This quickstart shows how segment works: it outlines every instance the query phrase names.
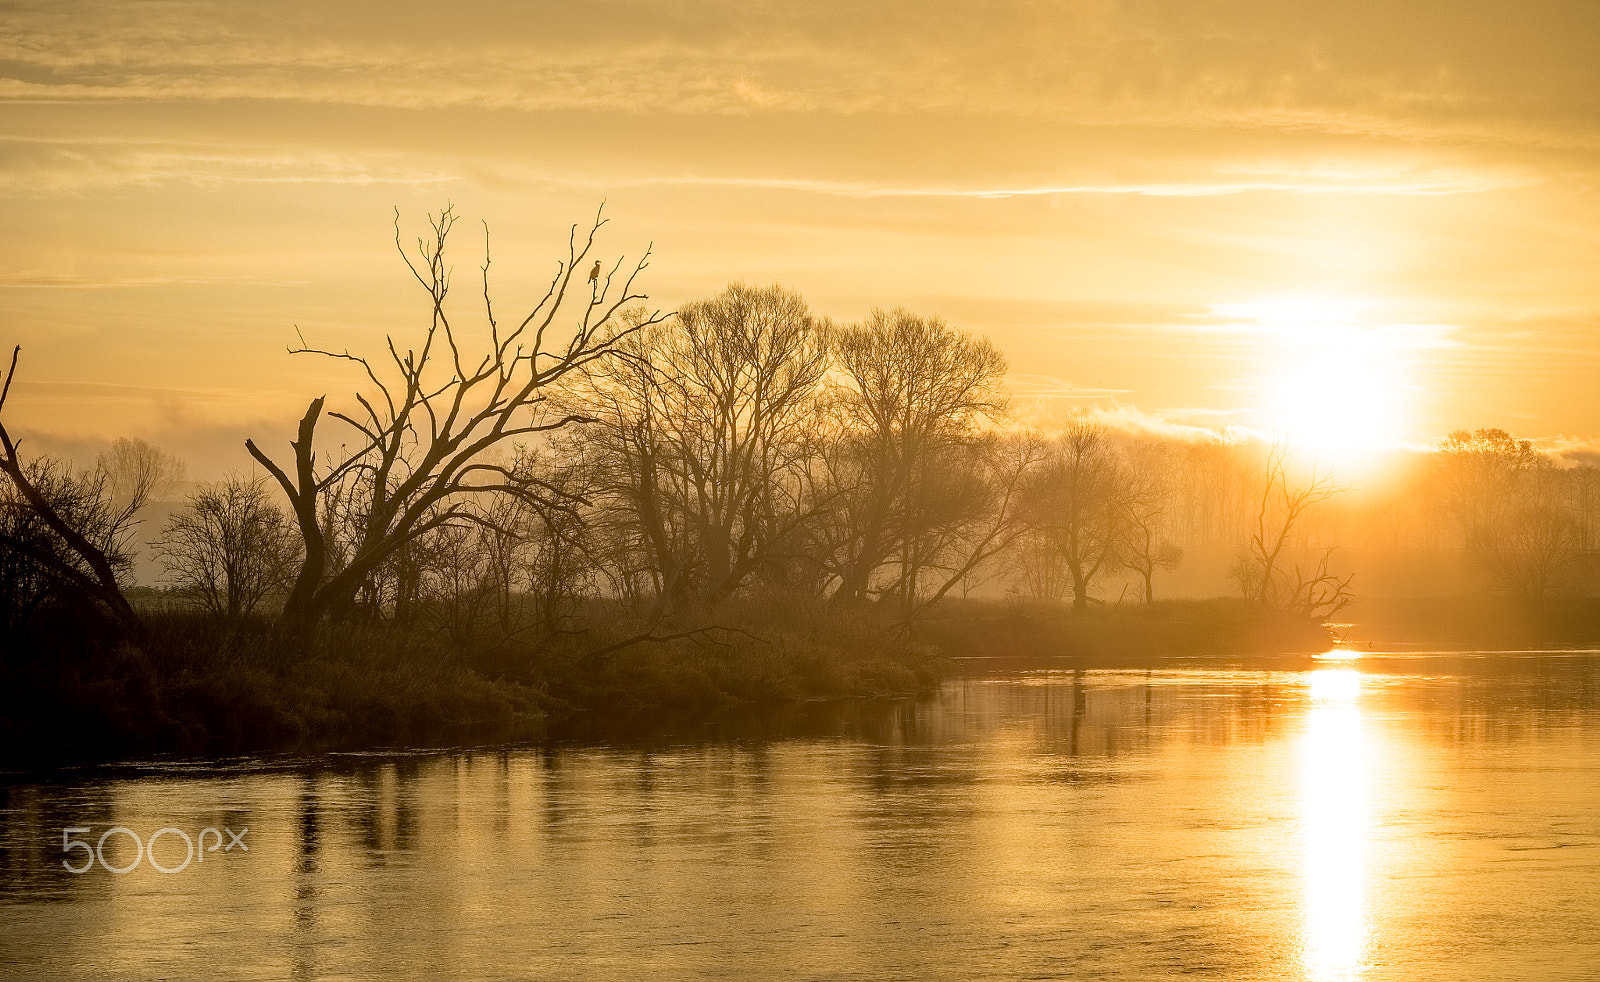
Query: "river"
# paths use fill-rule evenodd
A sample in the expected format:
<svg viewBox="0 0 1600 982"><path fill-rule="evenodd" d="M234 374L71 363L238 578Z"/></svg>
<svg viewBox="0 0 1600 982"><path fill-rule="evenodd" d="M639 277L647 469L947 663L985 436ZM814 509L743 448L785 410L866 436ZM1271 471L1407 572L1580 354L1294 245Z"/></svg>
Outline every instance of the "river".
<svg viewBox="0 0 1600 982"><path fill-rule="evenodd" d="M205 762L157 762L9 777L0 789L0 976L47 979L1161 979L1183 974L1230 979L1580 979L1600 975L1600 653L1504 652L1332 659L1300 672L1190 666L1148 671L973 671L921 701L803 707L651 736L595 730L541 745Z"/></svg>

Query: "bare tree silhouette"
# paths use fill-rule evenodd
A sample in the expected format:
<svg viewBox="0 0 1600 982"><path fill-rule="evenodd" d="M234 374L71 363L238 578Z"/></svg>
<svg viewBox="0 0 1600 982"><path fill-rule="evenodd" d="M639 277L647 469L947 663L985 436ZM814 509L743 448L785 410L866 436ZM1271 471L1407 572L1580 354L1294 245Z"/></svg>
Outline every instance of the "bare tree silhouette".
<svg viewBox="0 0 1600 982"><path fill-rule="evenodd" d="M116 629L133 636L143 633L143 622L120 591L118 574L132 563L125 551L128 528L160 480L161 465L130 445L128 473L137 479L113 482L104 466L83 475L72 475L61 463L25 461L19 454L18 444L0 421L0 471L8 477L17 499L3 503L8 513L3 533L8 551L35 568L58 589L83 599ZM20 344L15 349L0 392L0 415L15 380L20 353Z"/></svg>
<svg viewBox="0 0 1600 982"><path fill-rule="evenodd" d="M1167 483L1167 462L1147 457L1133 461L1121 505L1121 519L1123 546L1120 557L1123 567L1139 578L1145 604L1154 603L1153 581L1156 569L1176 569L1183 560L1183 549L1169 538L1171 490Z"/></svg>
<svg viewBox="0 0 1600 982"><path fill-rule="evenodd" d="M594 421L581 435L602 458L599 471L656 570L661 599L677 609L692 599L716 600L729 596L783 549L789 532L814 510L795 495L801 488L795 473L804 451L819 386L829 365L830 327L789 290L735 284L715 297L688 305L659 329L637 333L625 343L627 357L593 365L573 392L575 412Z"/></svg>
<svg viewBox="0 0 1600 982"><path fill-rule="evenodd" d="M297 563L299 542L289 518L271 503L264 479L251 480L235 475L214 484L203 486L192 496L187 507L169 518L154 549L173 585L200 608L217 617L233 620L253 614L268 595L287 588Z"/></svg>
<svg viewBox="0 0 1600 982"><path fill-rule="evenodd" d="M361 369L369 388L354 394L355 409L328 413L355 431L354 448L318 453L315 441L326 397L314 398L300 421L291 464L281 466L250 440L245 447L279 483L292 505L304 544L302 563L279 622L292 635L304 635L327 614L348 608L363 582L401 547L441 525L491 522L488 512L467 506L471 498L490 493L505 493L562 505L563 494L537 481L523 481L490 455L520 439L551 433L582 418L548 411L550 389L565 376L613 353L620 339L660 318L653 314L621 330L613 330L616 312L646 296L633 290L635 279L648 265L649 251L612 288L624 260L590 279L587 295L572 296L574 276L589 256L605 219L598 214L585 235L571 227L568 252L537 305L507 330L497 320L490 294L487 236L482 270L484 327L473 337L454 326L445 303L452 283L445 245L458 216L450 207L430 219L431 236L417 239L414 258L403 246L396 212L394 244L429 299L432 320L415 348L387 338L387 358L376 363L365 356L302 345L290 351L350 362ZM345 479L356 478L362 496L350 516L356 523L347 555L338 567L332 565L321 511Z"/></svg>
<svg viewBox="0 0 1600 982"><path fill-rule="evenodd" d="M1095 579L1108 569L1117 568L1123 543L1123 503L1127 488L1127 472L1103 424L1086 414L1071 415L1031 485L1029 511L1035 531L1050 546L1046 554L1066 565L1076 612L1086 611L1091 601L1090 590Z"/></svg>
<svg viewBox="0 0 1600 982"><path fill-rule="evenodd" d="M837 350L841 381L837 402L841 423L842 460L849 473L834 473L833 482L841 495L827 563L838 581L834 596L847 600L865 600L881 567L899 557L899 591L907 604L914 601L918 571L941 551L936 540L962 535L987 507L972 501L963 509L953 480L964 471L983 471L983 454L976 449L976 426L985 419L1000 419L1008 406L1001 382L1007 367L1004 357L990 342L951 327L937 317L923 317L899 308L871 310L864 322L841 330ZM982 536L978 553L986 552L1000 532Z"/></svg>
<svg viewBox="0 0 1600 982"><path fill-rule="evenodd" d="M1310 617L1328 616L1350 603L1350 576L1340 578L1327 572L1332 550L1325 552L1314 571L1308 574L1297 565L1291 570L1284 567L1285 550L1313 507L1351 489L1337 481L1333 474L1314 470L1304 480L1296 481L1289 475L1289 445L1280 441L1269 450L1263 483L1246 554L1238 562L1233 571L1247 597L1263 605L1299 611Z"/></svg>

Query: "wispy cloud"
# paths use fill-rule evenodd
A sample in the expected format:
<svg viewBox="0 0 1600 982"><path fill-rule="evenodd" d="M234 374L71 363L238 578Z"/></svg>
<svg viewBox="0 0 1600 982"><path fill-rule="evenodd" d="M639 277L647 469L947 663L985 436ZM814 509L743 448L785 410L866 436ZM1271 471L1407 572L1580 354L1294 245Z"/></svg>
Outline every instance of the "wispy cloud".
<svg viewBox="0 0 1600 982"><path fill-rule="evenodd" d="M1231 422L1212 423L1195 421L1207 414L1188 410L1174 413L1148 411L1114 400L1106 403L1087 405L1038 400L1026 403L1018 418L1023 425L1038 432L1050 433L1059 431L1070 416L1085 416L1114 432L1131 436L1151 436L1193 443L1259 437L1255 431Z"/></svg>
<svg viewBox="0 0 1600 982"><path fill-rule="evenodd" d="M920 199L975 200L1067 196L1212 197L1251 194L1429 196L1485 193L1539 183L1538 175L1506 168L1353 165L1299 167L1284 162L1274 171L1261 164L1173 160L1164 168L1174 175L1166 180L1070 182L1002 186L974 181L937 184L830 180L749 173L784 164L726 161L727 173L638 174L626 171L627 162L577 170L493 156L459 160L444 154L336 150L125 139L45 138L0 134L0 194L75 193L99 187L268 185L439 186L486 178L502 186L555 185L606 191L623 188L723 188L812 194L851 199Z"/></svg>
<svg viewBox="0 0 1600 982"><path fill-rule="evenodd" d="M1124 388L1115 388L1084 386L1053 375L1019 372L1012 372L1007 377L1010 390L1016 396L1023 399L1042 398L1076 400L1090 400L1110 398L1129 394L1132 390Z"/></svg>
<svg viewBox="0 0 1600 982"><path fill-rule="evenodd" d="M18 381L18 390L35 393L30 399L70 398L75 399L89 398L109 401L144 400L161 397L170 397L178 403L198 401L244 406L260 400L265 395L275 398L292 398L289 393L249 390L232 387L179 386L77 379L32 378Z"/></svg>
<svg viewBox="0 0 1600 982"><path fill-rule="evenodd" d="M115 289L175 285L302 285L308 282L304 280L278 279L246 276L188 275L132 276L114 277L86 277L78 274L37 270L19 270L15 271L0 271L0 289Z"/></svg>
<svg viewBox="0 0 1600 982"><path fill-rule="evenodd" d="M437 161L424 162L410 156L378 153L346 153L306 149L272 149L250 146L195 146L105 142L64 141L60 143L0 136L0 194L75 193L93 188L166 185L217 186L248 184L277 185L305 185L309 184L426 186L448 184L462 180L458 174L441 168Z"/></svg>
<svg viewBox="0 0 1600 982"><path fill-rule="evenodd" d="M1403 195L1440 195L1487 192L1538 183L1537 177L1462 173L1427 177L1379 176L1322 177L1312 174L1300 176L1290 174L1253 180L1197 180L1154 183L1116 183L1048 185L1028 187L903 186L775 178L735 177L661 177L609 181L610 186L713 186L786 190L858 198L951 198L996 199L1066 195L1133 195L1159 197L1204 197L1258 193Z"/></svg>

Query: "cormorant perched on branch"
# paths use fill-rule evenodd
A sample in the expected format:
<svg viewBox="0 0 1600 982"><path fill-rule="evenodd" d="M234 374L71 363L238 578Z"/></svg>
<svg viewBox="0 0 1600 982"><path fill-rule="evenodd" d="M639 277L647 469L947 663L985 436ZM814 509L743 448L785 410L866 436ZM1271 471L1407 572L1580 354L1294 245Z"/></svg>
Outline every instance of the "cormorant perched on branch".
<svg viewBox="0 0 1600 982"><path fill-rule="evenodd" d="M601 271L601 262L596 260L588 275L588 280L591 284L597 282Z"/></svg>

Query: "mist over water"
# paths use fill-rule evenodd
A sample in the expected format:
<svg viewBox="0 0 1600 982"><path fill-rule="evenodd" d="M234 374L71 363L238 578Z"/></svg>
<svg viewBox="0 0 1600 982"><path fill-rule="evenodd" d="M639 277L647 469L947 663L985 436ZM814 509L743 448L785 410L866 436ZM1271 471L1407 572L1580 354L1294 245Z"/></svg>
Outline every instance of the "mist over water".
<svg viewBox="0 0 1600 982"><path fill-rule="evenodd" d="M1298 671L1203 670L1028 672L954 680L927 701L823 706L720 722L663 739L587 732L545 746L135 767L10 780L0 814L0 962L17 978L763 979L1166 978L1183 972L1235 979L1578 979L1600 964L1600 813L1600 654L1566 653L1375 656ZM248 851L216 849L178 873L63 870L63 828L94 844L113 825L147 839L159 829L247 828ZM108 866L124 867L135 857L132 839L119 833L103 844ZM162 866L183 861L183 842L168 833L156 848Z"/></svg>

